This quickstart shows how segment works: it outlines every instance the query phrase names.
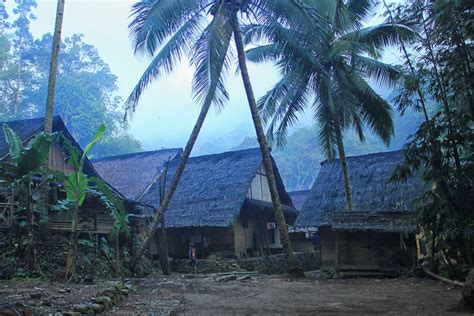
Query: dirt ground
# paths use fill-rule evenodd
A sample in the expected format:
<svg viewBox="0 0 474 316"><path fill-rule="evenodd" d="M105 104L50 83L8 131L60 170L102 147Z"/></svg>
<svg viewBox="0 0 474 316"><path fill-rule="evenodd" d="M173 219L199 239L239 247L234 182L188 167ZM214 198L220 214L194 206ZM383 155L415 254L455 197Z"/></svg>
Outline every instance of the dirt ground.
<svg viewBox="0 0 474 316"><path fill-rule="evenodd" d="M141 290L122 303L114 312L119 315L139 313L157 315L170 313L176 315L276 315L326 315L341 314L362 315L369 314L412 315L422 314L431 315L457 314L456 306L461 297L460 290L431 280L414 278L396 279L335 279L321 280L315 275L310 275L304 280L289 280L281 276L260 276L244 281L217 282L214 277L202 276L195 278L186 278L186 276L162 277L154 277L133 281Z"/></svg>
<svg viewBox="0 0 474 316"><path fill-rule="evenodd" d="M128 279L124 281L134 284L137 290L107 314L111 315L134 315L139 314L156 315L315 315L349 314L354 315L377 314L400 315L443 315L461 313L455 308L461 296L460 289L451 287L429 279L413 278L385 279L366 278L354 279L319 279L317 272L309 275L304 279L290 280L282 276L273 276L259 275L243 281L234 280L225 282L216 281L217 276L207 275L181 275L177 274L167 277L158 274L140 279ZM102 288L108 284L104 281L93 285L70 285L40 281L0 281L0 307L10 305L27 307L35 314L42 315L67 310L74 304L87 302ZM40 297L30 294L41 293Z"/></svg>

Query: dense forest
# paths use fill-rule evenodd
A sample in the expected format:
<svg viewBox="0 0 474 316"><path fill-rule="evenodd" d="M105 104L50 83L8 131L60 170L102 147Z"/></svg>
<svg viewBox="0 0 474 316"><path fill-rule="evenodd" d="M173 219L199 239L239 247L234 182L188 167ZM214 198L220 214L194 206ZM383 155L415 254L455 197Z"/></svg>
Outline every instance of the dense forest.
<svg viewBox="0 0 474 316"><path fill-rule="evenodd" d="M77 141L84 146L102 122L108 126L107 134L90 154L98 157L143 150L140 142L128 133L128 128L123 119L123 100L117 96L117 77L113 74L105 61L100 57L96 48L85 42L81 33L63 39L60 50L57 85L55 99L55 114L61 116ZM38 38L34 38L30 29L31 22L35 20L34 10L38 4L35 0L20 1L9 17L4 5L0 7L0 119L7 120L44 116L47 86L52 40L52 36L49 32Z"/></svg>

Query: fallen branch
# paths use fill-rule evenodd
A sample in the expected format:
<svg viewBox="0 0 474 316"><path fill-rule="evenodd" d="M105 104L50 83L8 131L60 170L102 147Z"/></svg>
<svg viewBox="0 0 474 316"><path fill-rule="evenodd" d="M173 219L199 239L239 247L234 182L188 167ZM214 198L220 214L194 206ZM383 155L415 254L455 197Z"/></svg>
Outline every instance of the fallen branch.
<svg viewBox="0 0 474 316"><path fill-rule="evenodd" d="M436 274L430 271L426 268L423 268L423 271L430 276L436 279L451 285L462 287L464 286L464 283L462 282L451 280Z"/></svg>

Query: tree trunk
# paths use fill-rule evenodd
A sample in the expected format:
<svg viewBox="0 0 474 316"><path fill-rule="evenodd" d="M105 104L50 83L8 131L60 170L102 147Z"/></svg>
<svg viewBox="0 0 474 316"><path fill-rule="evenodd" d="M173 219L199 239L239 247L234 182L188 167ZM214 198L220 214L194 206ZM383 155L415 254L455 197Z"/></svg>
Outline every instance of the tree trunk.
<svg viewBox="0 0 474 316"><path fill-rule="evenodd" d="M352 211L352 196L351 187L346 158L342 137L342 133L338 121L335 125L336 139L337 147L343 176L344 180L345 193L347 206L348 211Z"/></svg>
<svg viewBox="0 0 474 316"><path fill-rule="evenodd" d="M26 252L26 260L30 274L34 272L36 268L36 253L34 237L34 218L33 203L31 193L31 178L26 178L26 185L27 193L26 191L27 207L27 212L28 232L27 243L28 241Z"/></svg>
<svg viewBox="0 0 474 316"><path fill-rule="evenodd" d="M71 225L70 247L70 248L67 255L66 267L65 276L66 280L70 281L72 279L74 270L76 252L77 248L77 209L75 209L74 212Z"/></svg>
<svg viewBox="0 0 474 316"><path fill-rule="evenodd" d="M279 229L283 248L283 252L287 260L287 267L288 271L296 267L296 264L290 241L287 227L284 216L276 183L276 179L275 176L269 148L258 111L256 102L250 80L245 58L245 54L241 30L236 12L234 16L233 26L235 43L237 48L238 59L241 75L256 132L262 155L264 167L265 167L275 214L275 218Z"/></svg>
<svg viewBox="0 0 474 316"><path fill-rule="evenodd" d="M20 40L20 49L18 58L17 73L17 85L15 94L14 113L13 112L15 119L18 119L17 115L18 115L19 106L20 98L21 78L21 66L22 60L21 53L22 55L21 48L21 37Z"/></svg>
<svg viewBox="0 0 474 316"><path fill-rule="evenodd" d="M161 222L165 211L167 208L176 189L180 179L184 171L185 166L201 129L211 105L211 100L205 102L201 109L199 116L196 122L190 137L183 152L174 174L169 188L163 198L158 209L155 214L153 220L148 229L145 239L139 247L135 255L132 259L130 265L131 269L134 269L138 261L143 255L148 247L151 239L154 235L158 226Z"/></svg>
<svg viewBox="0 0 474 316"><path fill-rule="evenodd" d="M47 93L46 107L45 118L45 126L44 130L45 134L52 134L52 121L54 110L54 100L56 79L57 71L58 57L60 48L62 27L64 11L65 0L58 0L57 4L57 8L55 24L52 47L50 63L48 84Z"/></svg>
<svg viewBox="0 0 474 316"><path fill-rule="evenodd" d="M162 272L165 275L170 275L171 273L171 269L170 264L168 259L168 255L167 238L166 231L165 227L164 218L162 218L161 224L156 233L157 247L160 264Z"/></svg>

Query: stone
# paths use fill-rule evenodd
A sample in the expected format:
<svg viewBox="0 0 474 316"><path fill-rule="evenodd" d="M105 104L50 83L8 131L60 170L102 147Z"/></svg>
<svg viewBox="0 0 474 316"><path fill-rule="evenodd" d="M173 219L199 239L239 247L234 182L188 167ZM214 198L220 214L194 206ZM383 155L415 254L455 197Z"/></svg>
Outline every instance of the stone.
<svg viewBox="0 0 474 316"><path fill-rule="evenodd" d="M87 305L83 304L77 304L73 306L73 309L75 312L82 313L80 314L84 313L84 314L88 312L89 308Z"/></svg>
<svg viewBox="0 0 474 316"><path fill-rule="evenodd" d="M33 299L40 299L42 297L42 293L40 292L32 292L31 294L30 292L30 297Z"/></svg>
<svg viewBox="0 0 474 316"><path fill-rule="evenodd" d="M63 316L63 313L61 312L56 312L52 315L55 316Z"/></svg>
<svg viewBox="0 0 474 316"><path fill-rule="evenodd" d="M59 289L58 292L62 294L66 293L66 290L64 289Z"/></svg>
<svg viewBox="0 0 474 316"><path fill-rule="evenodd" d="M71 291L71 288L70 288L63 289L66 291L64 292L71 293L72 289Z"/></svg>
<svg viewBox="0 0 474 316"><path fill-rule="evenodd" d="M96 303L90 305L90 309L96 313L99 313L103 311L104 310L104 306L100 304Z"/></svg>
<svg viewBox="0 0 474 316"><path fill-rule="evenodd" d="M80 316L81 314L81 313L73 311L67 311L63 312L63 315L66 316Z"/></svg>
<svg viewBox="0 0 474 316"><path fill-rule="evenodd" d="M112 306L112 299L109 297L105 296L101 296L93 299L93 302L103 305L104 310L107 310L111 308Z"/></svg>
<svg viewBox="0 0 474 316"><path fill-rule="evenodd" d="M52 305L51 301L47 300L45 300L42 302L42 306L47 306L48 307Z"/></svg>
<svg viewBox="0 0 474 316"><path fill-rule="evenodd" d="M126 288L122 288L121 290L121 294L124 295L128 295L129 294L129 290Z"/></svg>
<svg viewBox="0 0 474 316"><path fill-rule="evenodd" d="M466 278L466 279L462 288L462 305L463 305L468 308L473 309L474 309L474 269L470 271L470 272Z"/></svg>

